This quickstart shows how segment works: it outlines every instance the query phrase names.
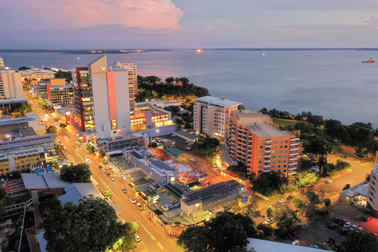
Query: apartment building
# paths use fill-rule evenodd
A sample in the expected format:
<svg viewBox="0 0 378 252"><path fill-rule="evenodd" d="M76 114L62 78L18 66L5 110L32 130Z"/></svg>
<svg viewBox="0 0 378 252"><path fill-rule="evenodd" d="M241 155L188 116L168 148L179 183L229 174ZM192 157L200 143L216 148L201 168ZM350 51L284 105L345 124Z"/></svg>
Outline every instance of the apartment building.
<svg viewBox="0 0 378 252"><path fill-rule="evenodd" d="M370 206L376 211L378 211L378 164L376 164L376 166L371 172L370 178L368 186L368 201Z"/></svg>
<svg viewBox="0 0 378 252"><path fill-rule="evenodd" d="M258 111L245 110L241 111L233 111L230 120L230 127L226 137L226 143L228 151L232 159L246 165L250 172L258 176L265 172L277 172L286 176L296 173L301 151L301 144L298 138L293 134L287 131L283 131L274 127L270 117Z"/></svg>
<svg viewBox="0 0 378 252"><path fill-rule="evenodd" d="M213 137L224 137L228 128L231 112L237 110L242 103L240 102L232 101L226 98L220 98L208 96L198 98L194 104L193 111L193 128L196 133L201 133L206 134Z"/></svg>
<svg viewBox="0 0 378 252"><path fill-rule="evenodd" d="M4 61L2 57L0 57L0 69L6 68L5 67Z"/></svg>
<svg viewBox="0 0 378 252"><path fill-rule="evenodd" d="M36 84L34 88L33 88L35 92L37 92L39 97L43 99L48 100L51 104L53 106L68 107L72 106L73 102L73 97L74 93L73 88L73 84L67 83L65 79L52 79L47 81Z"/></svg>
<svg viewBox="0 0 378 252"><path fill-rule="evenodd" d="M110 67L108 68L106 56L103 56L98 59L89 65L89 71L91 76L94 107L94 115L96 127L97 137L103 139L125 135L130 132L130 109L129 96L128 73L127 69Z"/></svg>
<svg viewBox="0 0 378 252"><path fill-rule="evenodd" d="M72 123L77 126L80 130L85 131L95 131L94 108L93 98L92 83L90 75L87 67L77 67L73 73L74 91L74 95L73 102L75 110L72 117L73 121Z"/></svg>
<svg viewBox="0 0 378 252"><path fill-rule="evenodd" d="M13 71L15 70L7 69L2 69L4 70L0 70L0 99L21 98L25 98L24 96L22 84L21 77L20 73Z"/></svg>
<svg viewBox="0 0 378 252"><path fill-rule="evenodd" d="M138 88L137 69L137 65L133 63L127 62L116 62L115 66L118 68L120 68L124 69L128 71L128 75L129 93L130 111L134 111L135 109L135 98L138 93Z"/></svg>
<svg viewBox="0 0 378 252"><path fill-rule="evenodd" d="M0 175L6 175L11 172L16 171L26 171L33 167L44 166L46 165L45 160L45 154L46 150L42 147L30 147L28 148L24 148L14 149L6 151L0 153Z"/></svg>

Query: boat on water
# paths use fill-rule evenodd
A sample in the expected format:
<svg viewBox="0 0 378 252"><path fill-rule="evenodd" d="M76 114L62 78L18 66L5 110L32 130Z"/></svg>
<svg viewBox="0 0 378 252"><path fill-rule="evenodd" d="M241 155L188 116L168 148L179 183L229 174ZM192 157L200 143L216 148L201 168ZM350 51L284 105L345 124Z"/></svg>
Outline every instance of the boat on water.
<svg viewBox="0 0 378 252"><path fill-rule="evenodd" d="M361 62L363 63L374 63L377 61L375 59L371 58L369 60L365 60Z"/></svg>

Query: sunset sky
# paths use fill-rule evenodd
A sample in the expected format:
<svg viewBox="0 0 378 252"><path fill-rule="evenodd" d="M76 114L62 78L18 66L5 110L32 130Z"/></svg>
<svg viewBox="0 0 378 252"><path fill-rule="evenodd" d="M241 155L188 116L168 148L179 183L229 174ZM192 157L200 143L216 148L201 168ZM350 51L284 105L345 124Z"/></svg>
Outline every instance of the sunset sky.
<svg viewBox="0 0 378 252"><path fill-rule="evenodd" d="M378 0L205 0L0 0L0 48L6 49L21 48L178 48L291 47L378 47Z"/></svg>

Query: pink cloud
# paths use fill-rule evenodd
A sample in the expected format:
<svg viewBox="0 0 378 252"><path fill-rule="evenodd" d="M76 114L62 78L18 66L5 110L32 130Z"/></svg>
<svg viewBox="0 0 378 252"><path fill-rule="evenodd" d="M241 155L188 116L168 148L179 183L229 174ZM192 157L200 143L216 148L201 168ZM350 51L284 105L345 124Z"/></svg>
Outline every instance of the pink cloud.
<svg viewBox="0 0 378 252"><path fill-rule="evenodd" d="M32 9L34 13L38 13L38 15L43 17L48 22L62 27L83 27L95 25L102 25L113 24L122 25L128 28L132 27L150 29L181 29L179 22L183 15L183 11L176 6L171 0L46 0L25 0Z"/></svg>

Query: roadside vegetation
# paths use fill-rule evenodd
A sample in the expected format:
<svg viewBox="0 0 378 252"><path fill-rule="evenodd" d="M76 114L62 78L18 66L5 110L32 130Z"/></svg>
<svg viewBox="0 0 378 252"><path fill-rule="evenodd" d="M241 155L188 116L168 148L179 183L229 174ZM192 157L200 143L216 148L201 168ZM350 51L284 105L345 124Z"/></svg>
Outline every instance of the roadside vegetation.
<svg viewBox="0 0 378 252"><path fill-rule="evenodd" d="M62 168L60 175L61 179L67 182L76 183L89 183L90 181L91 172L89 168L88 164L83 163L83 164L72 165L70 166L64 165Z"/></svg>

